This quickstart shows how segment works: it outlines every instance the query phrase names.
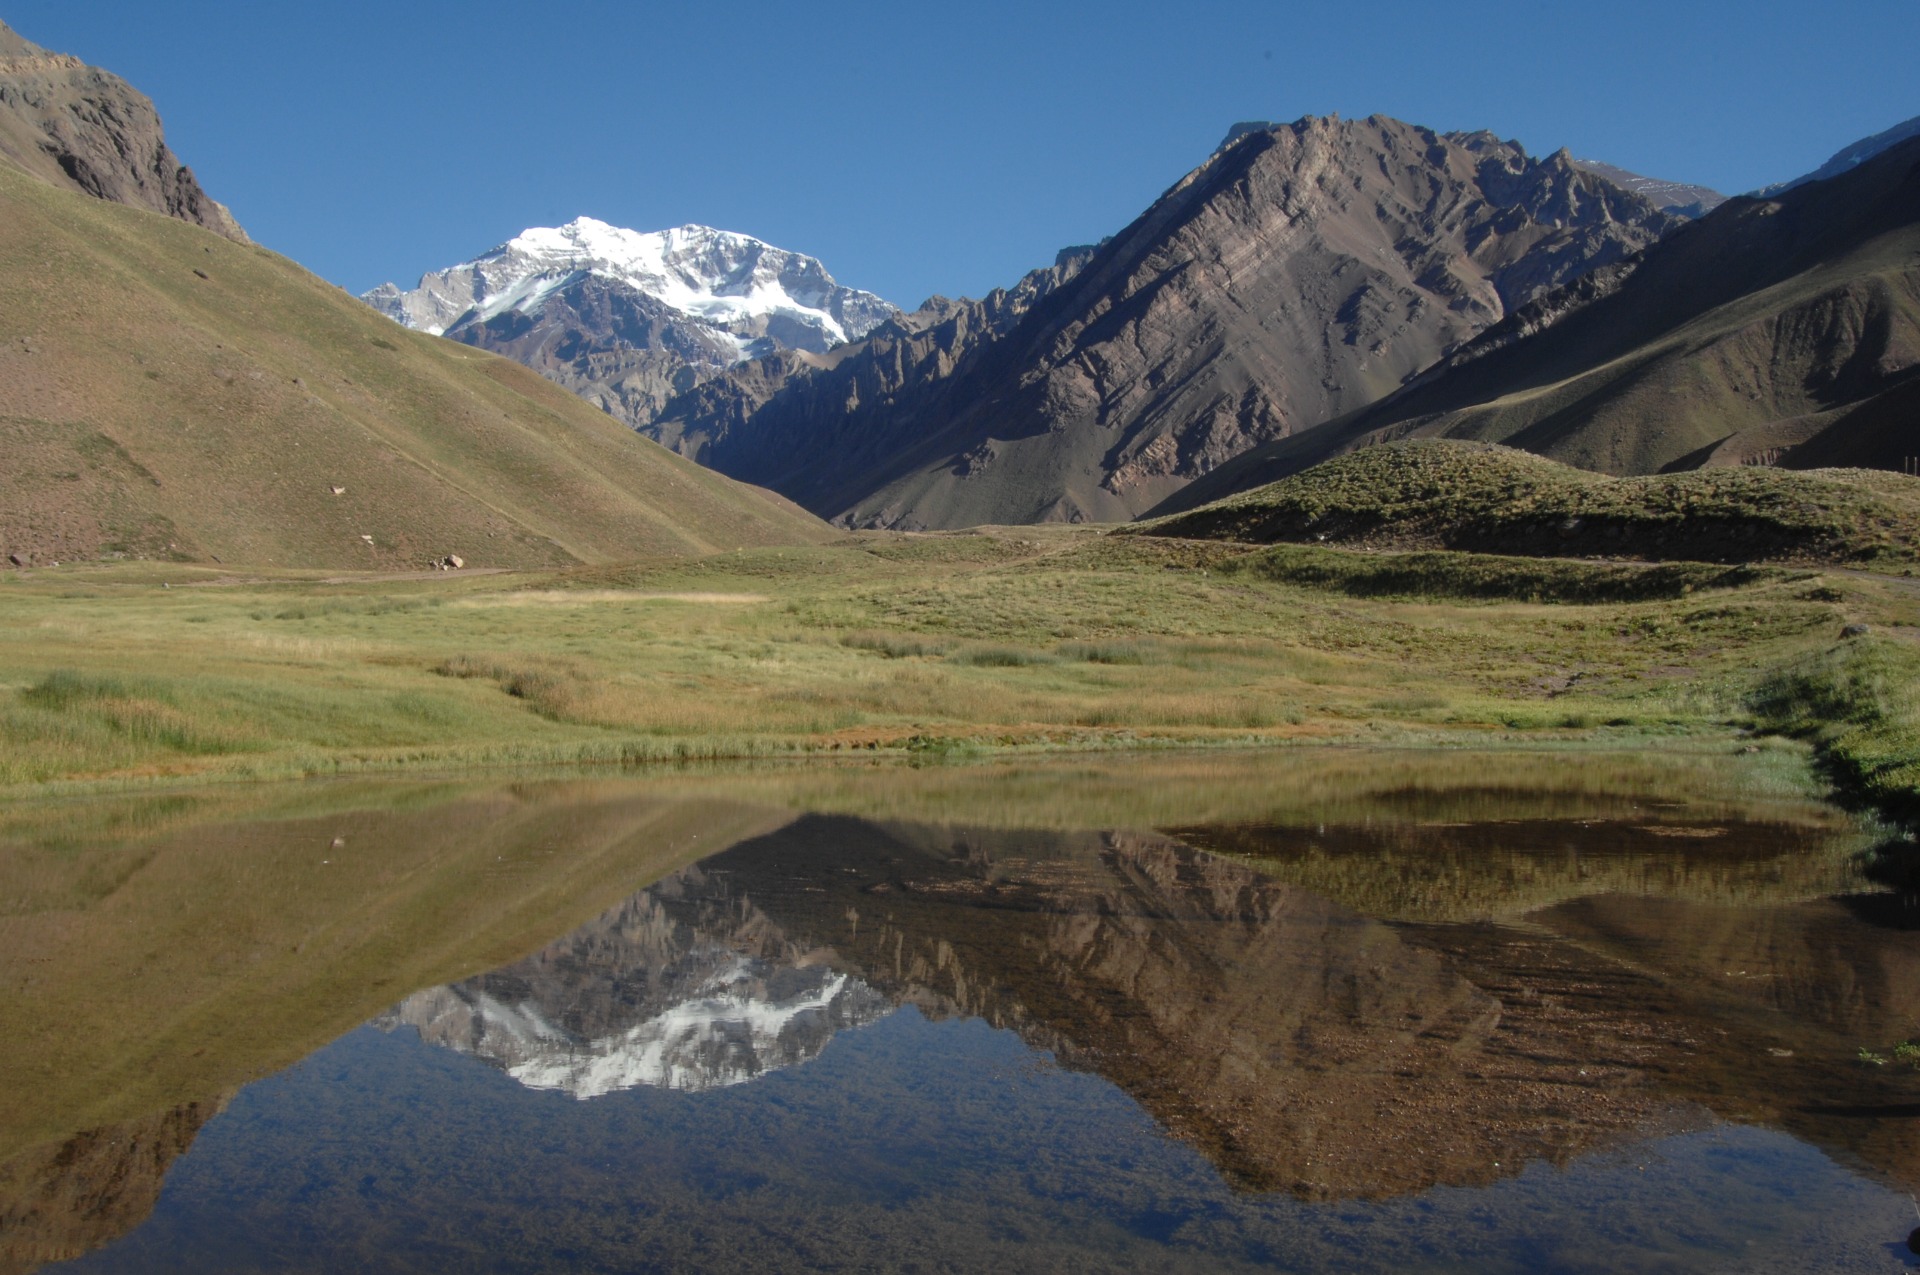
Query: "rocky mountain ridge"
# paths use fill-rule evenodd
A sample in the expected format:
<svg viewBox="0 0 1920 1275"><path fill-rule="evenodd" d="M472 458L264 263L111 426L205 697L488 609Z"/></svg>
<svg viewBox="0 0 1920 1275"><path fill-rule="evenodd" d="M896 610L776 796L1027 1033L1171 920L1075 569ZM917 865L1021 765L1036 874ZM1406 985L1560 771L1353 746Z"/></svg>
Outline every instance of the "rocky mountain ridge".
<svg viewBox="0 0 1920 1275"><path fill-rule="evenodd" d="M1595 173L1621 187L1645 198L1659 208L1678 216L1696 218L1725 202L1728 197L1706 186L1647 177L1604 162L1590 159L1577 159L1573 162L1584 171Z"/></svg>
<svg viewBox="0 0 1920 1275"><path fill-rule="evenodd" d="M178 218L243 243L248 239L228 210L205 192L194 175L168 147L154 103L118 77L70 55L48 52L0 24L0 156L32 175L61 188Z"/></svg>
<svg viewBox="0 0 1920 1275"><path fill-rule="evenodd" d="M1029 272L1011 289L995 289L982 299L929 298L919 309L883 323L861 341L816 358L799 352L748 361L671 400L641 431L664 445L721 472L756 473L810 507L835 507L862 492L865 473L891 464L903 437L910 438L924 419L949 410L950 387L968 384L964 373L1045 298L1072 278L1097 250L1093 246L1060 250L1053 266ZM871 429L871 417L884 412L891 429Z"/></svg>
<svg viewBox="0 0 1920 1275"><path fill-rule="evenodd" d="M796 351L820 354L867 333L900 313L878 296L839 285L819 261L748 236L693 224L645 234L583 216L561 227L533 227L475 259L425 275L411 291L386 282L362 298L403 325L505 355L540 372L633 427L649 422L672 394L683 392L745 360Z"/></svg>
<svg viewBox="0 0 1920 1275"><path fill-rule="evenodd" d="M1394 438L1431 437L1499 442L1596 472L1627 475L1736 464L1895 469L1913 452L1912 413L1920 388L1920 137L1896 145L1831 179L1803 184L1769 198L1739 197L1644 251L1525 306L1378 403L1250 452L1177 494L1154 512L1173 513L1286 477L1344 452Z"/></svg>
<svg viewBox="0 0 1920 1275"><path fill-rule="evenodd" d="M1769 197L1811 182L1828 180L1841 175L1902 142L1920 135L1920 116L1915 116L1869 137L1861 138L1837 151L1817 169L1794 179L1765 187L1754 193L1758 196Z"/></svg>
<svg viewBox="0 0 1920 1275"><path fill-rule="evenodd" d="M1446 135L1380 116L1360 121L1308 118L1280 127L1248 127L1073 271L1023 284L1032 298L1009 327L971 313L944 336L939 315L885 330L828 362L739 367L712 393L673 402L649 432L722 470L770 486L842 525L912 529L976 524L1127 519L1243 451L1386 395L1447 351L1555 288L1649 245L1682 221L1576 165L1563 153L1538 160L1487 133Z"/></svg>

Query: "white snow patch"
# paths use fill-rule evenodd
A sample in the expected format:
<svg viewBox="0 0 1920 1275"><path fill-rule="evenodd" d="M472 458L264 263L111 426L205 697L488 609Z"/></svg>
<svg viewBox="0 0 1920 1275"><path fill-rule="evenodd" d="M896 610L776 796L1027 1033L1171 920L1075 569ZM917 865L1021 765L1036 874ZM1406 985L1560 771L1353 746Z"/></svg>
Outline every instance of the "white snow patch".
<svg viewBox="0 0 1920 1275"><path fill-rule="evenodd" d="M775 344L823 349L857 338L899 312L878 296L840 286L817 260L772 246L750 236L692 224L655 232L637 232L583 216L561 227L531 227L486 255L425 276L411 292L387 284L365 295L370 304L409 326L440 335L455 325L486 321L511 311L535 315L554 292L587 275L623 284L708 327L728 333L745 359L748 344L767 336L771 324L781 328Z"/></svg>

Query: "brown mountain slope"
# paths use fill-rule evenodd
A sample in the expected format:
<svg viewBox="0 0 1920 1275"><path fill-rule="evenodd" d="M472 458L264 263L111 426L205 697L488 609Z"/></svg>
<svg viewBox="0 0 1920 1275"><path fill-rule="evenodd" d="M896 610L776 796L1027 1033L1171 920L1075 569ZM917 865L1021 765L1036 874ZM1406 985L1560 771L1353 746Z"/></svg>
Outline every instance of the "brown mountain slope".
<svg viewBox="0 0 1920 1275"><path fill-rule="evenodd" d="M1446 351L1552 288L1643 247L1679 222L1559 154L1540 161L1486 133L1444 135L1379 116L1364 120L1309 119L1240 136L1188 176L1008 330L953 364L891 384L836 370L864 367L848 354L830 371L802 371L721 432L683 414L675 430L714 438L707 459L725 472L774 486L822 515L850 525L912 527L1126 518L1239 452L1381 397Z"/></svg>
<svg viewBox="0 0 1920 1275"><path fill-rule="evenodd" d="M823 525L779 498L703 470L647 442L535 374L497 357L407 331L279 256L149 212L81 197L0 166L0 270L8 301L0 314L0 565L120 554L288 566L402 568L456 553L473 565L528 566L800 541L827 534Z"/></svg>
<svg viewBox="0 0 1920 1275"><path fill-rule="evenodd" d="M179 218L241 242L248 239L225 207L213 200L167 146L153 102L118 77L68 55L47 52L0 24L0 156L53 185Z"/></svg>
<svg viewBox="0 0 1920 1275"><path fill-rule="evenodd" d="M1764 462L1799 468L1842 465L1893 468L1920 449L1910 377L1920 376L1920 142L1912 140L1831 181L1807 184L1772 199L1735 199L1626 264L1601 271L1519 312L1384 401L1238 458L1167 501L1155 513L1172 513L1282 478L1347 450L1390 438L1428 436L1498 441L1584 468L1614 474L1641 474L1713 464Z"/></svg>
<svg viewBox="0 0 1920 1275"><path fill-rule="evenodd" d="M746 362L672 400L641 432L707 466L777 487L811 508L833 511L859 492L859 476L888 465L902 444L955 411L948 385L969 383L968 373L1033 307L1075 275L1095 250L1081 247L1060 252L1053 267L1028 273L1013 289L996 289L982 300L931 298L918 310L885 322L864 340L821 353L793 350Z"/></svg>

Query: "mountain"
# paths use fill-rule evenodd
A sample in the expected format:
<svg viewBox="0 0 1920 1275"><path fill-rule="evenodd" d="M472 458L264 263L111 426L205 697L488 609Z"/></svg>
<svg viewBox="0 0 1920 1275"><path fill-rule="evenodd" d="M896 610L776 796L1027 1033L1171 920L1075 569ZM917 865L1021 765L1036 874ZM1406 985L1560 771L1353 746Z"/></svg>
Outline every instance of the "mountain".
<svg viewBox="0 0 1920 1275"><path fill-rule="evenodd" d="M387 282L362 298L406 326L500 353L538 371L631 426L648 424L670 396L692 387L749 358L793 351L821 354L869 332L900 312L876 295L839 286L819 261L742 235L694 225L644 234L583 217L559 228L531 228L475 260L424 276L412 291Z"/></svg>
<svg viewBox="0 0 1920 1275"><path fill-rule="evenodd" d="M932 297L917 310L881 324L862 341L819 356L796 352L751 360L671 400L641 432L705 465L782 491L809 508L833 510L853 502L885 477L916 433L960 409L951 396L966 391L974 364L1021 321L1034 306L1074 276L1095 251L1093 247L1062 249L1052 267L1030 272L1011 289L996 289L980 300Z"/></svg>
<svg viewBox="0 0 1920 1275"><path fill-rule="evenodd" d="M1558 155L1539 160L1487 133L1446 135L1378 116L1366 120L1312 119L1249 130L1224 147L1077 267L1024 282L1025 302L918 316L878 329L863 347L770 368L742 367L714 394L670 403L654 428L664 440L732 474L772 486L842 525L912 528L1129 518L1242 451L1384 396L1444 353L1561 284L1632 254L1682 222Z"/></svg>
<svg viewBox="0 0 1920 1275"><path fill-rule="evenodd" d="M1646 177L1600 161L1575 159L1574 164L1646 199L1657 207L1678 216L1696 218L1725 202L1726 196L1707 187Z"/></svg>
<svg viewBox="0 0 1920 1275"><path fill-rule="evenodd" d="M1340 453L1390 438L1441 437L1500 442L1589 470L1621 475L1740 463L1897 469L1920 449L1912 415L1920 369L1920 140L1914 138L1831 180L1809 183L1771 198L1737 197L1649 249L1518 311L1384 401L1239 457L1154 510L1170 514L1283 478Z"/></svg>
<svg viewBox="0 0 1920 1275"><path fill-rule="evenodd" d="M1920 116L1916 116L1879 133L1856 141L1839 150L1817 169L1792 180L1767 187L1756 193L1761 196L1771 196L1810 182L1827 180L1839 176L1871 158L1902 142L1920 135Z"/></svg>
<svg viewBox="0 0 1920 1275"><path fill-rule="evenodd" d="M708 896L725 897L697 866L680 872L671 889L642 892L572 934L520 962L463 982L415 993L374 1024L386 1030L412 1025L425 1041L485 1059L530 1088L559 1090L582 1100L638 1086L697 1091L737 1085L815 1057L838 1032L874 1021L892 1010L894 1004L859 980L824 963L828 953L778 941L744 942L739 935L769 930L764 917L719 917Z"/></svg>
<svg viewBox="0 0 1920 1275"><path fill-rule="evenodd" d="M113 555L330 568L420 568L447 554L481 566L534 566L806 541L827 529L776 496L747 488L671 455L513 362L402 329L284 258L169 217L73 194L0 166L0 274L8 291L0 327L0 561L42 562Z"/></svg>
<svg viewBox="0 0 1920 1275"><path fill-rule="evenodd" d="M118 77L71 56L41 49L0 23L0 156L32 175L65 189L175 217L243 243L248 239L228 210L210 197L168 147L154 103Z"/></svg>

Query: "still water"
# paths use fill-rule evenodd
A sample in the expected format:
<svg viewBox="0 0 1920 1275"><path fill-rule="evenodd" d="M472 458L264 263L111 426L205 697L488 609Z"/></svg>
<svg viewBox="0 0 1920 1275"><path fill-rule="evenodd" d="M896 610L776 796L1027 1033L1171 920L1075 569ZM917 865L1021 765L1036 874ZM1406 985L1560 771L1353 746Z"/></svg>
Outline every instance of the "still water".
<svg viewBox="0 0 1920 1275"><path fill-rule="evenodd" d="M10 885L0 943L11 982L8 1089L38 1090L0 1111L13 1156L0 1171L0 1270L151 1271L1104 1270L1786 1271L1907 1269L1920 1167L1920 1072L1896 1047L1920 1032L1920 911L1862 874L1874 834L1756 762L1380 756L1253 758L499 785L309 790L262 804L62 808L0 824Z"/></svg>

